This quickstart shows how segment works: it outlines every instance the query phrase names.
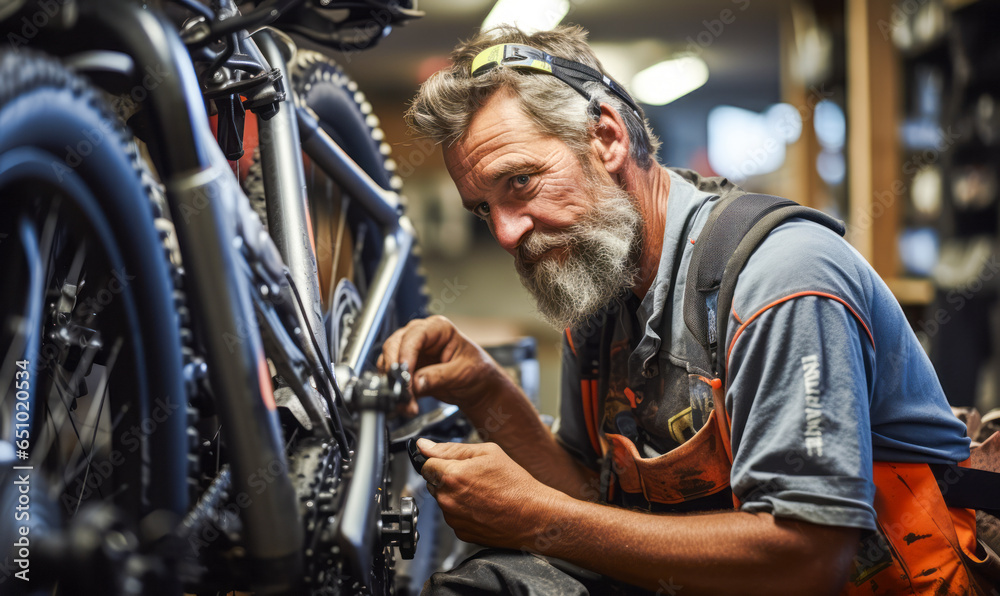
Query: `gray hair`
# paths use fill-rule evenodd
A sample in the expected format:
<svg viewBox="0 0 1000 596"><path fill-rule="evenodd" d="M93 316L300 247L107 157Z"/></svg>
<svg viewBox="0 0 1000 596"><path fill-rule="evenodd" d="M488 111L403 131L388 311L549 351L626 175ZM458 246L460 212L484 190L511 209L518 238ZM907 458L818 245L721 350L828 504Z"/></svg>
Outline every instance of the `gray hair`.
<svg viewBox="0 0 1000 596"><path fill-rule="evenodd" d="M527 73L500 67L475 77L471 76L471 65L474 58L484 50L498 44L513 43L531 46L558 57L579 62L607 74L587 42L587 33L581 26L563 26L529 35L514 27L503 26L478 33L471 39L460 43L453 52L451 67L437 72L422 84L405 117L412 131L437 143L452 143L464 134L476 112L497 92L503 90L519 100L521 109L539 128L543 134L560 139L580 156L588 150L593 126L599 118L601 103L607 103L620 114L625 123L630 143L630 156L640 168L647 169L653 164L660 143L646 120L635 114L625 102L599 82L587 82L584 87L591 97L589 102L570 86L553 76Z"/></svg>

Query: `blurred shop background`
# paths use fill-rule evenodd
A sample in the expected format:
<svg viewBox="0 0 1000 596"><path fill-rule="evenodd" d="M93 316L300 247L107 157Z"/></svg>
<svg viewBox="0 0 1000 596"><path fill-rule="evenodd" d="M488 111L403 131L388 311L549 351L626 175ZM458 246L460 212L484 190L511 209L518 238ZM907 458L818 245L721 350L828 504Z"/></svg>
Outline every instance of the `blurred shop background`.
<svg viewBox="0 0 1000 596"><path fill-rule="evenodd" d="M510 256L497 246L484 225L465 212L441 161L440 150L408 135L401 117L421 81L447 64L453 46L487 23L516 21L523 29L546 29L560 22L584 25L605 67L638 98L663 142L661 163L730 177L749 190L782 195L847 220L850 240L890 285L935 364L952 405L977 405L982 412L996 405L1000 316L997 303L998 161L1000 157L1000 38L992 34L1000 19L999 0L849 0L839 1L733 0L419 0L426 17L395 30L375 51L336 56L378 113L422 242L431 311L451 318L469 335L488 346L531 335L537 338L542 412L554 415L558 403L560 334L537 319L533 303L518 281Z"/></svg>

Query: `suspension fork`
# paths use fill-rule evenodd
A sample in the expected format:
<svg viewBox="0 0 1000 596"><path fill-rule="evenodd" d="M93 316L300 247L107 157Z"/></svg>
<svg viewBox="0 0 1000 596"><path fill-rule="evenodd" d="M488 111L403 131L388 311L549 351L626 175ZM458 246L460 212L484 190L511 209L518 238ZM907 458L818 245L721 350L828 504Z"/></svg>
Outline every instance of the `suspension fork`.
<svg viewBox="0 0 1000 596"><path fill-rule="evenodd" d="M157 167L165 184L181 253L188 274L191 311L207 350L211 383L215 390L218 413L231 455L233 494L247 496L239 500L245 531L244 539L251 585L257 593L291 592L301 576L303 535L295 494L291 484L261 340L257 332L247 281L236 266L238 202L245 199L209 128L195 71L183 44L173 27L156 15L131 3L115 0L100 3L82 14L78 29L92 44L97 38L134 57L137 79L156 72L156 87L148 90L146 105L156 144ZM170 432L151 446L153 457L172 458L187 465L186 419L183 408L169 420ZM186 499L176 495L166 506L180 513L186 509Z"/></svg>

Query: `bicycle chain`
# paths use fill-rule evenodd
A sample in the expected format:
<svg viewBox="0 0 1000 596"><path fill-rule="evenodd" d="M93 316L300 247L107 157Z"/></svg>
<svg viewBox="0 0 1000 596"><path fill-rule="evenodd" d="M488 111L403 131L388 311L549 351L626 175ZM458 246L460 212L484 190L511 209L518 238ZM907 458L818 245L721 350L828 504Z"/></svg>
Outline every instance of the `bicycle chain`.
<svg viewBox="0 0 1000 596"><path fill-rule="evenodd" d="M340 557L334 534L344 497L340 489L343 482L342 475L350 466L340 459L340 452L335 444L310 438L301 441L293 447L289 456L289 472L295 483L300 510L305 530L305 563L303 582L306 593L316 596L336 596L353 593L352 582L343 572L343 561Z"/></svg>

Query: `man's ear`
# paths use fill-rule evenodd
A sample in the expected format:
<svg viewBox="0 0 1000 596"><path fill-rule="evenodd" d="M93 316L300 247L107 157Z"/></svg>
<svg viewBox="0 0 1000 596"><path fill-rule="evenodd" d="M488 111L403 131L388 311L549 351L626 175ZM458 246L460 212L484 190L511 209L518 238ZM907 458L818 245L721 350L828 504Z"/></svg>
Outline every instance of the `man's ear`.
<svg viewBox="0 0 1000 596"><path fill-rule="evenodd" d="M600 103L600 117L592 127L591 144L593 149L607 171L611 174L621 173L624 169L628 159L630 144L626 126L620 114L607 103Z"/></svg>

